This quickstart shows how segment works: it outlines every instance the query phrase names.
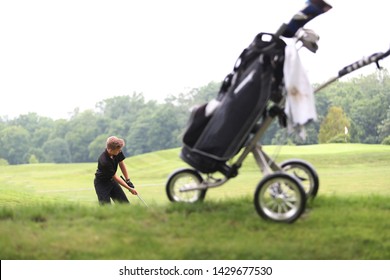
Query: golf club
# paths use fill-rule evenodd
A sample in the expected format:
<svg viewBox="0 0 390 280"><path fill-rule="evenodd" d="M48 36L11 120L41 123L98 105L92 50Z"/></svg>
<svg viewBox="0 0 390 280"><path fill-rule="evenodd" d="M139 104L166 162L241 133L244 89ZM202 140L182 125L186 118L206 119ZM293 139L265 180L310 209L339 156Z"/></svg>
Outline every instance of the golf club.
<svg viewBox="0 0 390 280"><path fill-rule="evenodd" d="M130 183L122 176L120 176L126 183L130 188L134 188L135 190L135 186L130 182ZM138 193L137 191L137 196L143 203L147 208L148 206L146 203Z"/></svg>

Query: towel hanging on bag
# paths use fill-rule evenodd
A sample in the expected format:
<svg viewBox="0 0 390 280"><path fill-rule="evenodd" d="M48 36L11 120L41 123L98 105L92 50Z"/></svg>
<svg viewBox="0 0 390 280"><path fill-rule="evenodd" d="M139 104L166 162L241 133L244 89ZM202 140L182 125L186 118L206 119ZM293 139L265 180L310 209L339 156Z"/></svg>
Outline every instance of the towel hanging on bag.
<svg viewBox="0 0 390 280"><path fill-rule="evenodd" d="M304 140L306 135L303 126L310 121L315 121L317 118L313 89L310 83L306 72L301 62L295 42L292 40L286 43L285 52L284 72L285 86L287 91L287 95L285 107L285 112L287 116L289 133L296 129L300 130L300 135Z"/></svg>

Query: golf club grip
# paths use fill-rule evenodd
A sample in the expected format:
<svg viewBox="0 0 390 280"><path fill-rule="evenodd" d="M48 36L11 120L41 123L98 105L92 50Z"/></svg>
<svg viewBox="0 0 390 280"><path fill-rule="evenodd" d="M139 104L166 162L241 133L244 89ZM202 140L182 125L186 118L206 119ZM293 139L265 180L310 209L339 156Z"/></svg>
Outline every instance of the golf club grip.
<svg viewBox="0 0 390 280"><path fill-rule="evenodd" d="M295 14L288 24L283 24L276 33L275 35L279 36L279 35L290 38L294 36L296 32L310 21L316 17L326 12L333 7L327 3L323 0L310 0L306 3L305 7Z"/></svg>
<svg viewBox="0 0 390 280"><path fill-rule="evenodd" d="M136 187L133 185L129 185L131 184L127 183L126 179L121 175L120 177L124 180L122 181L126 181L125 182L129 187L134 188Z"/></svg>
<svg viewBox="0 0 390 280"><path fill-rule="evenodd" d="M339 71L338 76L341 77L354 71L370 64L374 62L376 63L380 60L390 55L390 50L386 51L388 52L382 53L375 53L371 55L353 63L345 67Z"/></svg>

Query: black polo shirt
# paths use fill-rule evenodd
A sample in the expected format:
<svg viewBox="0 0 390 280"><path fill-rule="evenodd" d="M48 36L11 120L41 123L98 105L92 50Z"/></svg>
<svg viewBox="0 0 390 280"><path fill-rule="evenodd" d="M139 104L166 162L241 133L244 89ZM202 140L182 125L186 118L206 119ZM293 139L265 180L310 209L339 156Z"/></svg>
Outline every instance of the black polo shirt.
<svg viewBox="0 0 390 280"><path fill-rule="evenodd" d="M96 172L95 175L97 179L106 180L111 180L112 178L115 174L117 170L118 166L119 163L125 159L124 153L120 152L117 156L113 156L113 158L111 158L107 150L105 150L100 156L98 160L98 167Z"/></svg>

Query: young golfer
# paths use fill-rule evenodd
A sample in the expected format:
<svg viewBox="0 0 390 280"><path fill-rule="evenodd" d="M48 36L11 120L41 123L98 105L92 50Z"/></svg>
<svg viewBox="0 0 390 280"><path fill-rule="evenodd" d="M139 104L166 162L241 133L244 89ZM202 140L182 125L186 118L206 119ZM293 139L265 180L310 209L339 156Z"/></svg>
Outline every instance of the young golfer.
<svg viewBox="0 0 390 280"><path fill-rule="evenodd" d="M123 203L130 203L120 185L124 188L129 190L133 195L137 195L137 191L133 188L129 187L128 184L132 185L129 178L126 166L124 162L125 157L121 150L125 145L124 140L111 135L106 142L106 150L99 156L97 170L95 174L94 184L99 203L102 205L111 203L111 198L114 202ZM125 179L124 180L116 174L118 166L118 164Z"/></svg>

